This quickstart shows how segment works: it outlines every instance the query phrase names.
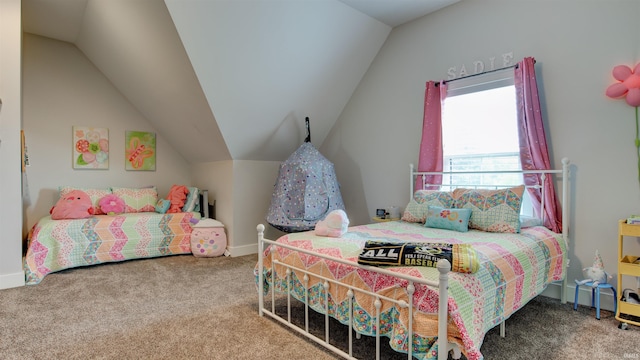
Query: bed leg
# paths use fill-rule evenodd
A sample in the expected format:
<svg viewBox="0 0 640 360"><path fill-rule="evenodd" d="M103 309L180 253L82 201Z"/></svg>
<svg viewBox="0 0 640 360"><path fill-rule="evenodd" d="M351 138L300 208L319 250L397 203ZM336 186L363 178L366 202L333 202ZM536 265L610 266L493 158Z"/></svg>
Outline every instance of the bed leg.
<svg viewBox="0 0 640 360"><path fill-rule="evenodd" d="M505 332L506 334L505 325L505 321L503 320L500 324L500 337L505 338Z"/></svg>
<svg viewBox="0 0 640 360"><path fill-rule="evenodd" d="M264 266L263 260L264 242L264 232L265 228L263 224L259 224L256 229L258 233L258 264L259 262L258 270L258 274L259 278L258 282L259 312L259 316L263 316L264 300L264 276L263 272ZM273 288L271 291L274 292Z"/></svg>
<svg viewBox="0 0 640 360"><path fill-rule="evenodd" d="M460 349L458 345L454 343L455 344L450 344L453 346L451 346L453 354L452 355L452 359L461 359L462 354Z"/></svg>

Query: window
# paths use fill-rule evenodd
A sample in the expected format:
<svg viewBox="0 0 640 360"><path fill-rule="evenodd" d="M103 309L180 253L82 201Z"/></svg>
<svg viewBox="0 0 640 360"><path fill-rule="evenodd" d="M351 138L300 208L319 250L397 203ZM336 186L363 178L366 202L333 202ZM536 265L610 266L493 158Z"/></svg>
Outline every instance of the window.
<svg viewBox="0 0 640 360"><path fill-rule="evenodd" d="M443 171L488 171L521 170L517 123L515 88L513 80L513 69L504 70L453 81L448 84L447 96L444 102L442 111ZM491 174L477 175L461 174L442 179L443 186L454 184L458 187L470 186L470 184L481 184L487 188L497 188L502 186L523 184L522 174ZM529 214L531 210L525 195L523 213Z"/></svg>

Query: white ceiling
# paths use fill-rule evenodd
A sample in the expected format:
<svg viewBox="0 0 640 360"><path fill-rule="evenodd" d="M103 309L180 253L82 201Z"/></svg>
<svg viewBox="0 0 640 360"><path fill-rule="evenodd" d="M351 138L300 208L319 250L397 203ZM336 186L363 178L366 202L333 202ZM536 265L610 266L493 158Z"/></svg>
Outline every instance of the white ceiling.
<svg viewBox="0 0 640 360"><path fill-rule="evenodd" d="M23 30L26 32L68 42L73 43L77 40L83 20L85 10L88 0L22 0L23 12Z"/></svg>
<svg viewBox="0 0 640 360"><path fill-rule="evenodd" d="M419 18L452 4L461 0L338 0L341 2L392 27L398 26Z"/></svg>
<svg viewBox="0 0 640 360"><path fill-rule="evenodd" d="M193 163L233 159L242 160L283 160L299 145L298 132L304 137L302 121L305 115L311 116L312 142L320 146L391 29L461 0L327 0L308 2L273 0L236 1L138 0L23 0L23 31L75 44L183 157ZM214 67L229 53L245 55L239 65L237 60ZM258 77L250 75L253 69L263 69ZM321 32L327 22L332 22L332 28ZM158 78L165 83L174 86L158 86ZM249 17L258 21L259 27L253 22L245 22ZM227 19L227 14L233 14L234 19ZM254 99L247 107L247 99Z"/></svg>
<svg viewBox="0 0 640 360"><path fill-rule="evenodd" d="M75 42L80 31L86 6L88 0L23 0L23 13L27 14L23 20L24 31L35 34L73 43ZM398 26L460 1L461 0L337 0L391 27Z"/></svg>

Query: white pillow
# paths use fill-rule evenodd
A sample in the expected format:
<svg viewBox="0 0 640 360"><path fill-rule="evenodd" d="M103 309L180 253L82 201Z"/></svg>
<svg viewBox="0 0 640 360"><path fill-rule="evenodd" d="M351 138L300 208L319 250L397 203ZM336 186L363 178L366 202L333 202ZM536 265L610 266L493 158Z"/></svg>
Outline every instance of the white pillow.
<svg viewBox="0 0 640 360"><path fill-rule="evenodd" d="M544 224L543 223L542 219L531 216L525 215L520 215L520 227L522 228L538 226L542 226Z"/></svg>

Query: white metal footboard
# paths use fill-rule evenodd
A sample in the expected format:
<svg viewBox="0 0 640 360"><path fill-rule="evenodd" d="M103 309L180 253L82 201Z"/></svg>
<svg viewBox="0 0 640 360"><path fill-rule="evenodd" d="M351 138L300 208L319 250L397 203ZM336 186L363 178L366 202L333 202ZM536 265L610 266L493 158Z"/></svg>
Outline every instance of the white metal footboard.
<svg viewBox="0 0 640 360"><path fill-rule="evenodd" d="M361 265L355 262L320 254L278 243L264 238L264 224L257 225L258 239L259 312L260 316L267 315L333 352L346 358L353 359L353 305L355 293L365 294L375 299L374 304L376 308L376 359L380 359L380 309L383 301L391 302L402 308L407 308L409 316L408 331L408 351L407 358L412 360L413 340L413 320L414 308L412 299L416 283L439 288L438 331L438 360L447 359L449 350L454 350L454 358L459 359L461 354L458 344L447 342L448 296L448 273L451 267L449 261L442 259L438 261L437 266L440 273L438 282L396 273L382 268ZM287 249L370 271L403 279L409 281L406 289L408 302L387 297L342 283L335 280L312 273L300 268L277 261L272 257L272 269L277 265L286 267L287 285L287 319L277 314L275 310L275 282L271 278L271 310L265 308L264 289L264 252L266 245L279 246ZM333 286L340 286L346 288L349 299L349 323L348 352L336 347L329 342L329 322L328 299L329 293L328 289ZM308 287L309 275L324 281L325 297L325 338L323 339L309 332L309 300ZM304 329L292 323L291 318L291 289L288 285L292 271L304 275L303 279L305 288L305 321ZM271 276L275 276L274 270Z"/></svg>

